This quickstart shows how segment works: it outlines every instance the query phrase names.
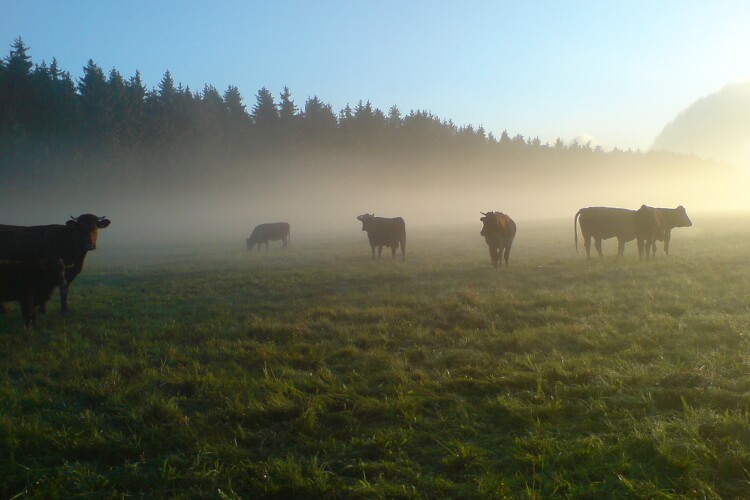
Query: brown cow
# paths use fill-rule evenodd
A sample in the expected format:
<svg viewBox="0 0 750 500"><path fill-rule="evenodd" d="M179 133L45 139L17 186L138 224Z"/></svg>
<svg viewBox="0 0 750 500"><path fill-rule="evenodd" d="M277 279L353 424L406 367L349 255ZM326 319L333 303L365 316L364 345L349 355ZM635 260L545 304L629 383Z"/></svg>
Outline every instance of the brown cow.
<svg viewBox="0 0 750 500"><path fill-rule="evenodd" d="M612 237L616 237L618 241L618 258L623 256L625 243L637 238L644 242L639 241L639 257L642 258L643 252L643 246L647 241L652 242L655 237L657 222L654 212L644 205L639 211L621 208L603 207L591 207L579 209L574 218L574 232L576 249L578 253L578 244L576 220L580 225L587 255L590 259L591 237L595 242L595 247L600 258L603 257L601 242Z"/></svg>
<svg viewBox="0 0 750 500"><path fill-rule="evenodd" d="M680 205L676 208L672 209L666 208L654 208L658 222L658 228L655 239L651 246L652 256L655 256L656 250L656 246L655 241L664 241L663 251L668 257L669 251L669 245L671 237L671 229L678 227L692 227L692 222L688 216L684 207Z"/></svg>
<svg viewBox="0 0 750 500"><path fill-rule="evenodd" d="M269 241L275 241L282 240L282 249L288 248L290 236L290 224L286 222L277 222L275 223L266 223L257 225L252 232L250 236L246 241L247 250L252 250L255 244L260 251L261 244L265 243L266 249L268 249Z"/></svg>
<svg viewBox="0 0 750 500"><path fill-rule="evenodd" d="M508 216L502 212L479 212L484 216L479 220L483 222L483 227L479 234L484 237L489 249L489 252L492 264L496 269L500 263L501 255L504 260L506 266L508 267L509 255L514 238L516 234L516 223Z"/></svg>
<svg viewBox="0 0 750 500"><path fill-rule="evenodd" d="M67 309L67 297L70 284L82 270L85 257L87 252L96 248L98 229L109 227L111 220L91 214L83 214L76 218L71 216L65 225L18 226L0 225L0 259L4 259L16 261L35 261L53 258L62 258L67 268L66 275L66 284L60 287L61 308L64 313ZM44 311L44 303L40 309Z"/></svg>
<svg viewBox="0 0 750 500"><path fill-rule="evenodd" d="M635 222L636 237L639 257L639 260L643 260L645 249L645 258L647 262L650 257L650 250L658 236L659 228L659 224L656 211L654 208L643 205L636 211Z"/></svg>
<svg viewBox="0 0 750 500"><path fill-rule="evenodd" d="M61 258L38 261L0 261L0 303L4 302L15 301L19 302L26 327L31 329L35 316L35 308L43 305L50 299L53 289L58 286L62 287L66 285L66 266Z"/></svg>
<svg viewBox="0 0 750 500"><path fill-rule="evenodd" d="M374 214L364 214L357 217L357 220L362 221L362 231L366 231L372 252L372 258L375 259L375 248L378 247L378 259L381 255L383 246L391 248L392 252L392 258L395 259L397 249L401 246L402 259L405 259L406 236L404 219L400 217L392 218L375 217Z"/></svg>

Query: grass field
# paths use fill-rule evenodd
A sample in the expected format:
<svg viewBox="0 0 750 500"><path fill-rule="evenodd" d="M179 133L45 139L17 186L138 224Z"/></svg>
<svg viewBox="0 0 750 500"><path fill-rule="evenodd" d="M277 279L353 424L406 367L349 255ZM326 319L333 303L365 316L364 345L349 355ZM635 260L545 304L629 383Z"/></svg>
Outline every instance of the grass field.
<svg viewBox="0 0 750 500"><path fill-rule="evenodd" d="M509 269L493 270L477 225L449 230L409 230L407 261L371 261L364 232L330 239L294 237L289 251L245 252L243 236L231 243L174 247L112 247L105 233L70 292L71 314L62 317L56 294L34 332L24 331L17 305L0 322L0 497L171 496L238 498L279 497L513 497L660 497L719 498L746 497L750 488L750 229L747 219L723 225L694 220L694 228L674 230L671 257L639 263L634 243L627 244L625 260L615 260L615 243L605 242L606 259L588 261L574 252L571 222L520 226Z"/></svg>

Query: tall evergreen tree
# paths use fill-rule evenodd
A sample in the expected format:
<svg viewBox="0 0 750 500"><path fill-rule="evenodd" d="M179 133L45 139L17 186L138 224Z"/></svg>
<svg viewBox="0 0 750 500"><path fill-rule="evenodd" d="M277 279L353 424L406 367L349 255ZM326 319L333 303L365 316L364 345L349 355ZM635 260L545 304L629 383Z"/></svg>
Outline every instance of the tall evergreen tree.
<svg viewBox="0 0 750 500"><path fill-rule="evenodd" d="M291 98L291 93L288 87L286 85L280 95L279 110L279 116L281 121L285 126L291 124L295 118L297 113L297 108L294 102Z"/></svg>
<svg viewBox="0 0 750 500"><path fill-rule="evenodd" d="M278 122L279 115L274 100L273 96L269 90L262 86L256 95L256 103L253 107L251 116L255 125L258 129L268 131L273 129Z"/></svg>
<svg viewBox="0 0 750 500"><path fill-rule="evenodd" d="M109 88L102 69L90 59L84 69L83 77L78 80L78 92L80 96L82 127L82 131L86 138L86 142L90 145L98 144L103 136L109 133L107 129L111 119L111 110L108 106L109 94Z"/></svg>
<svg viewBox="0 0 750 500"><path fill-rule="evenodd" d="M14 130L16 134L22 133L29 126L34 112L33 97L33 85L31 72L32 64L28 49L20 36L14 40L10 53L5 59L3 77L0 81L0 131Z"/></svg>

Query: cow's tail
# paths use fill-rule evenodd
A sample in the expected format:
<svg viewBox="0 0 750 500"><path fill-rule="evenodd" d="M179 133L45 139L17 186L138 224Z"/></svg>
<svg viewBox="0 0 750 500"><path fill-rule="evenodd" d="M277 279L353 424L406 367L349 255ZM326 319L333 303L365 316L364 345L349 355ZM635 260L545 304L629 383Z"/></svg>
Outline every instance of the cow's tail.
<svg viewBox="0 0 750 500"><path fill-rule="evenodd" d="M574 237L576 252L578 254L577 230L577 221L583 209L581 209L575 214L574 219Z"/></svg>

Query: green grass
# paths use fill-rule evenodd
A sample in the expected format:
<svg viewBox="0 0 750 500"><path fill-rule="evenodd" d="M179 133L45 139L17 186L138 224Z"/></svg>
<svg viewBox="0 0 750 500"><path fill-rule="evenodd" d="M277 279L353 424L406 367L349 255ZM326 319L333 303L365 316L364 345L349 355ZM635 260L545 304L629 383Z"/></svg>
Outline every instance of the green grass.
<svg viewBox="0 0 750 500"><path fill-rule="evenodd" d="M508 269L494 270L477 228L448 231L411 231L407 261L370 261L366 238L295 240L289 252L247 253L240 244L167 249L109 248L105 237L70 290L70 315L60 316L56 294L34 332L25 331L15 305L0 322L0 496L41 498L86 496L291 497L473 497L477 498L600 497L730 498L747 496L750 484L750 230L676 230L670 258L638 263L632 242L624 259L587 260L575 254L567 225L559 229L531 228L520 231Z"/></svg>

